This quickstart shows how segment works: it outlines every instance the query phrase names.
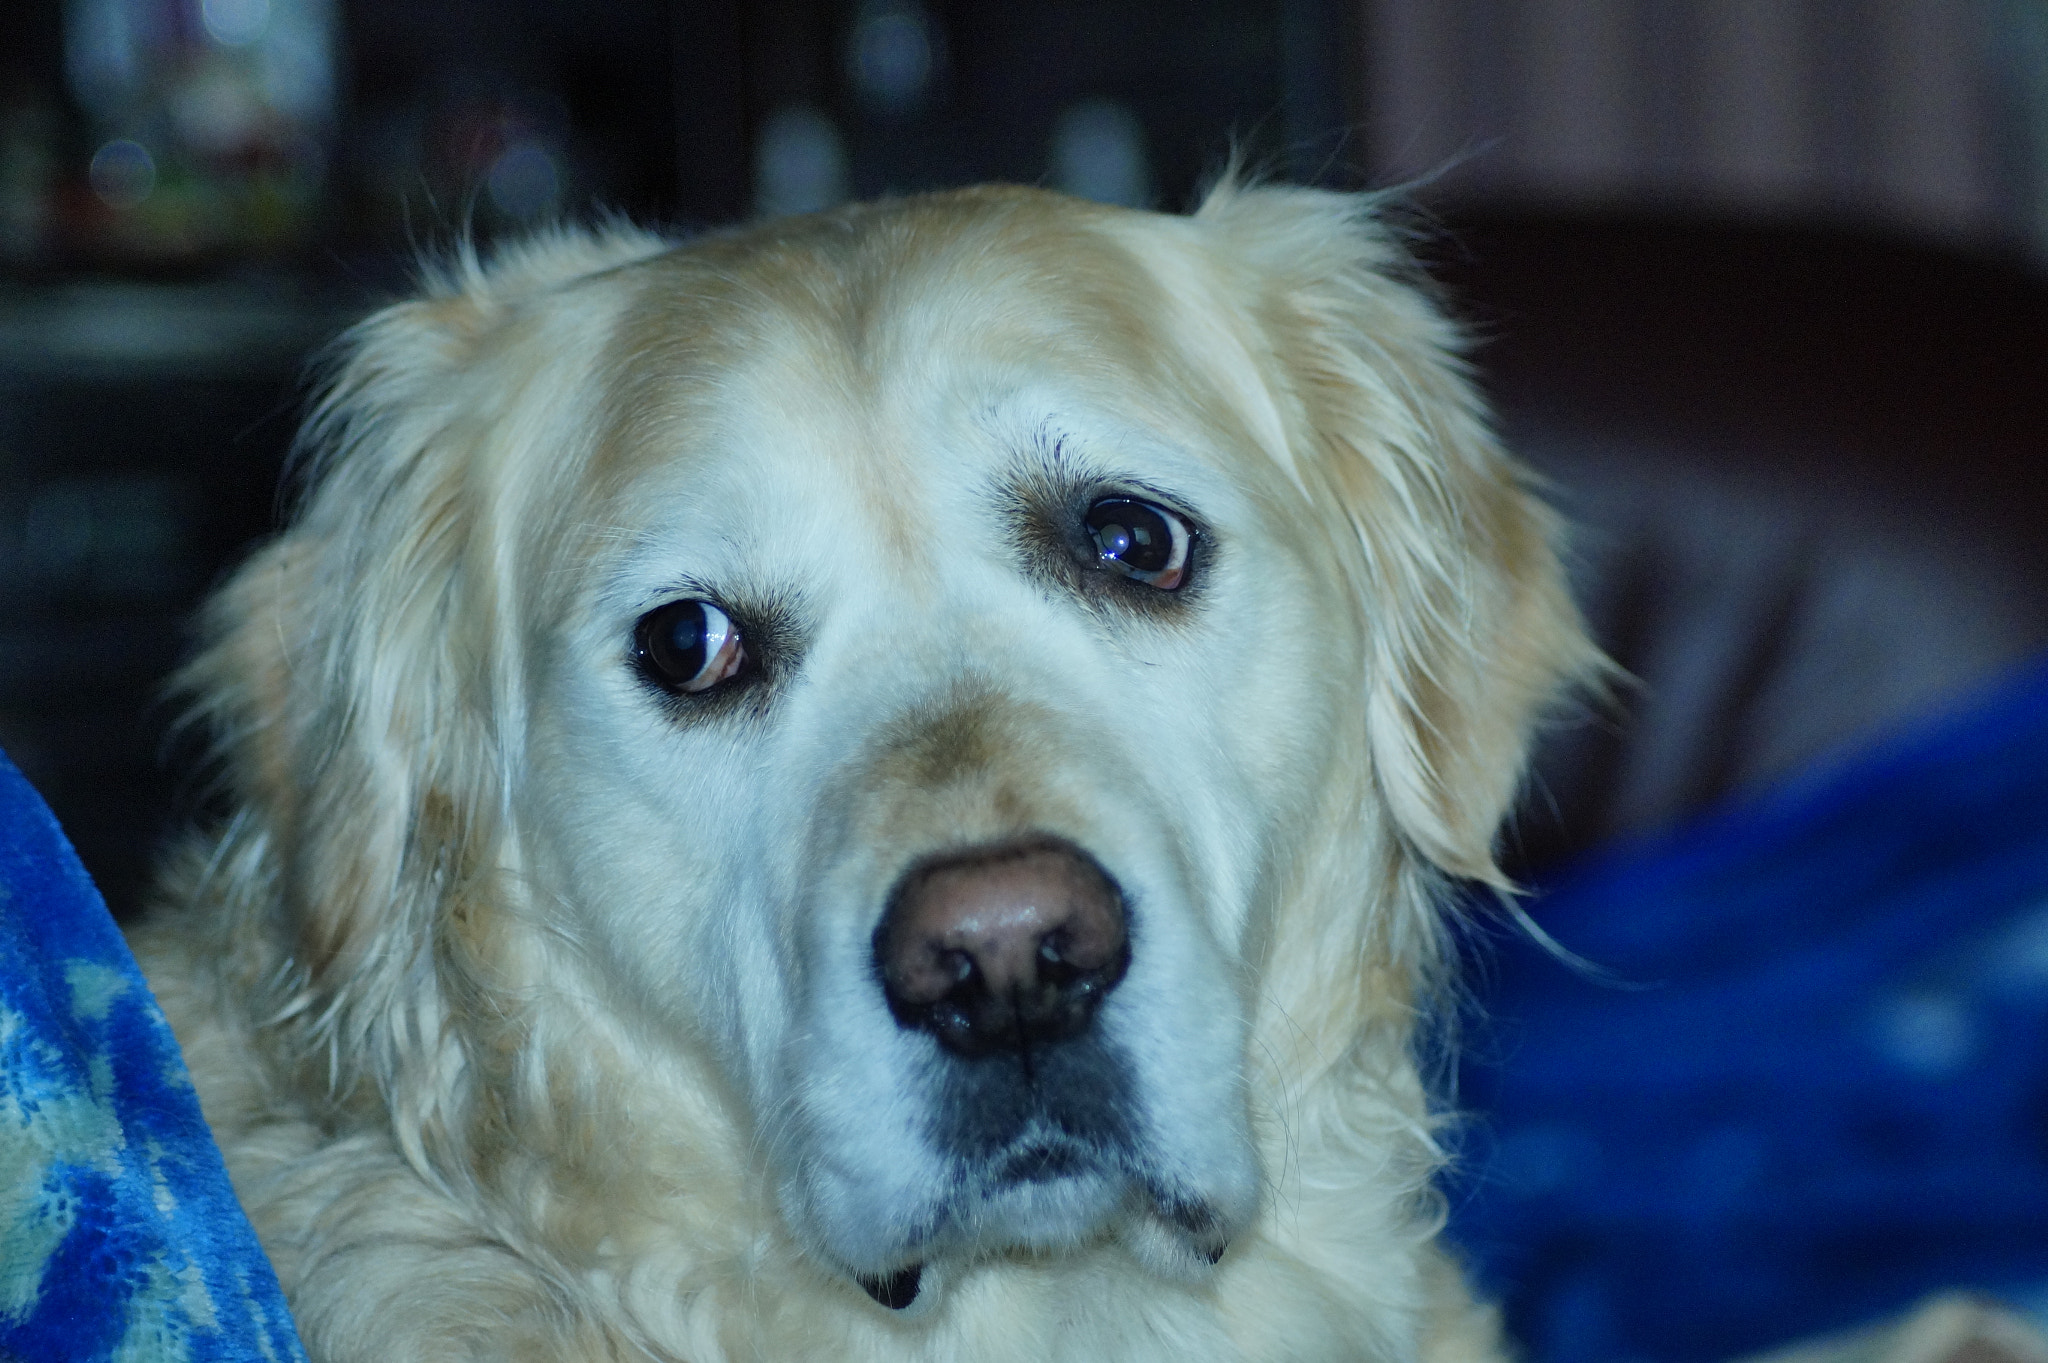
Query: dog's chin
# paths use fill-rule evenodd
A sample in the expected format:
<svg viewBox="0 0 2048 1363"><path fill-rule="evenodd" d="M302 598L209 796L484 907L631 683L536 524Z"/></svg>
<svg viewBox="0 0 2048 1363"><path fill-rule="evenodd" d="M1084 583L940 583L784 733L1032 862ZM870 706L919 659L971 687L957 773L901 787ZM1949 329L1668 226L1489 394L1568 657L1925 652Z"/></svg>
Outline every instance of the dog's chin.
<svg viewBox="0 0 2048 1363"><path fill-rule="evenodd" d="M976 1190L956 1200L951 1212L952 1232L941 1246L957 1254L988 1254L1016 1250L1041 1254L1071 1250L1100 1234L1121 1209L1126 1197L1126 1181L1120 1173L1078 1165L1073 1155L1026 1150ZM1059 1164L1057 1172L1046 1166Z"/></svg>
<svg viewBox="0 0 2048 1363"><path fill-rule="evenodd" d="M1160 1191L1121 1159L1059 1137L1023 1139L972 1168L955 1167L943 1190L918 1207L900 1209L888 1234L872 1221L856 1226L826 1253L880 1304L895 1310L927 1309L954 1267L1011 1254L1041 1257L1071 1252L1114 1239L1148 1270L1167 1280L1188 1283L1203 1281L1220 1258L1230 1236L1226 1218L1205 1200Z"/></svg>
<svg viewBox="0 0 2048 1363"><path fill-rule="evenodd" d="M997 1158L936 1168L926 1191L889 1208L848 1205L836 1216L813 1200L808 1220L827 1257L861 1278L885 1277L913 1263L976 1259L1011 1252L1042 1254L1068 1251L1103 1235L1132 1202L1133 1181L1126 1172L1084 1152L1052 1146L1022 1146Z"/></svg>

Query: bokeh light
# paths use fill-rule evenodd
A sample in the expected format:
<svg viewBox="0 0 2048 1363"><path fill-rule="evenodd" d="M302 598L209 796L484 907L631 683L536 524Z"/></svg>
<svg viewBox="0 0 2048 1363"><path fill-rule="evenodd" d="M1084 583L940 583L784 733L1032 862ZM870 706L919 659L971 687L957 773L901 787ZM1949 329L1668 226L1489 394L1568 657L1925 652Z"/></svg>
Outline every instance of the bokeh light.
<svg viewBox="0 0 2048 1363"><path fill-rule="evenodd" d="M862 6L854 23L848 51L849 72L855 89L870 102L889 111L908 112L925 101L938 61L937 35L930 18L917 0L872 0Z"/></svg>
<svg viewBox="0 0 2048 1363"><path fill-rule="evenodd" d="M158 175L155 160L147 148L132 139L115 139L104 144L93 155L89 169L89 180L94 193L110 207L121 210L134 208L149 198L156 186Z"/></svg>
<svg viewBox="0 0 2048 1363"><path fill-rule="evenodd" d="M523 139L508 145L492 163L486 177L486 190L493 205L508 217L523 222L538 220L556 208L561 194L562 176L555 155L541 142Z"/></svg>
<svg viewBox="0 0 2048 1363"><path fill-rule="evenodd" d="M1147 206L1153 195L1143 129L1133 111L1114 100L1098 98L1081 101L1064 110L1057 121L1052 139L1051 164L1055 183L1067 193L1096 201L1133 207Z"/></svg>
<svg viewBox="0 0 2048 1363"><path fill-rule="evenodd" d="M248 45L262 39L271 19L271 0L201 0L201 19L209 37L223 46L238 47Z"/></svg>
<svg viewBox="0 0 2048 1363"><path fill-rule="evenodd" d="M778 109L765 120L757 138L755 162L755 210L762 217L819 211L842 201L849 195L849 169L845 146L835 122L811 106L795 105Z"/></svg>

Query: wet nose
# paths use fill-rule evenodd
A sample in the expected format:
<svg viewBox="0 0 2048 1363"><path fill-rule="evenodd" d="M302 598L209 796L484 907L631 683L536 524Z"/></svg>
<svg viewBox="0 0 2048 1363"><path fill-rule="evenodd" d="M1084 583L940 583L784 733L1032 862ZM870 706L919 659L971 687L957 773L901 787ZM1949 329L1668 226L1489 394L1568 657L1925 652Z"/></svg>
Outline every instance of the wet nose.
<svg viewBox="0 0 2048 1363"><path fill-rule="evenodd" d="M930 1032L949 1052L968 1057L1028 1049L1077 1035L1089 1025L1102 1001L1122 978L1131 959L1122 894L1093 858L1063 839L1039 838L944 857L916 866L899 882L874 937L876 962L890 1010L901 1025Z"/></svg>

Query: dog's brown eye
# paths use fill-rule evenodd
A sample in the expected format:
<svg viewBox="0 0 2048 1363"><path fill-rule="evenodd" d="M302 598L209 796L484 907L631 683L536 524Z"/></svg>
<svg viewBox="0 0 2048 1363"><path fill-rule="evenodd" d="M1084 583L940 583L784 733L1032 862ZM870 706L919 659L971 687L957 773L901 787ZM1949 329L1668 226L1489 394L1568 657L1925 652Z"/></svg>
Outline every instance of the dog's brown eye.
<svg viewBox="0 0 2048 1363"><path fill-rule="evenodd" d="M1089 508L1085 521L1103 564L1114 571L1161 590L1172 591L1185 581L1191 538L1189 528L1180 517L1153 503L1122 497L1102 499Z"/></svg>
<svg viewBox="0 0 2048 1363"><path fill-rule="evenodd" d="M647 676L666 689L686 693L701 693L737 675L746 665L747 655L739 628L723 610L709 602L694 599L671 602L642 616L635 629L635 656Z"/></svg>

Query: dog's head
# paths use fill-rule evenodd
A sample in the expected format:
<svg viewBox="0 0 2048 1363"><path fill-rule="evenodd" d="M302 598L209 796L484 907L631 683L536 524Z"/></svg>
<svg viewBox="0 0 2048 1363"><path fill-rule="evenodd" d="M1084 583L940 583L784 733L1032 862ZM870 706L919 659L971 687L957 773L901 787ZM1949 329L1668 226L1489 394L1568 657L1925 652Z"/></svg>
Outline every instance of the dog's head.
<svg viewBox="0 0 2048 1363"><path fill-rule="evenodd" d="M1284 1143L1289 1094L1365 1047L1397 1053L1435 940L1430 887L1448 876L1496 879L1490 850L1536 709L1589 657L1556 571L1551 520L1489 437L1439 317L1409 285L1365 201L1310 191L1224 188L1188 219L1129 212L1020 189L965 191L772 224L678 248L628 231L545 240L366 323L312 427L311 489L297 524L237 577L194 677L226 738L231 772L279 881L300 1019L389 1105L402 1141L437 1177L481 1179L485 1147L548 1146L563 1164L698 1140L721 1121L796 1245L900 1306L925 1266L1120 1243L1162 1275L1197 1278L1257 1217ZM611 1113L612 1134L564 1135L578 1106Z"/></svg>

